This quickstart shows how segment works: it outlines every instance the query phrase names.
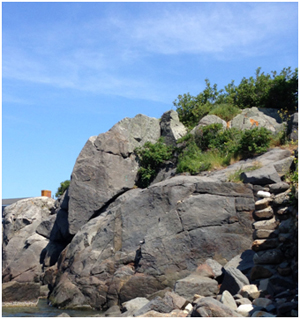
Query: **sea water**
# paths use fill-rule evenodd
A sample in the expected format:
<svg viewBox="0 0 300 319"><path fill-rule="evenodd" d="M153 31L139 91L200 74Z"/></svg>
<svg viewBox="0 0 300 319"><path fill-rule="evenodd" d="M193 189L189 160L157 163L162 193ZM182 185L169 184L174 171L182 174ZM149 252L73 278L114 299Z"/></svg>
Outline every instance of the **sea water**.
<svg viewBox="0 0 300 319"><path fill-rule="evenodd" d="M59 309L55 307L49 306L46 299L40 299L37 306L26 306L22 307L16 306L8 306L2 307L2 317L56 317L62 313L65 313L72 317L88 317L96 315L100 317L104 317L104 313L100 311L94 310L69 310Z"/></svg>

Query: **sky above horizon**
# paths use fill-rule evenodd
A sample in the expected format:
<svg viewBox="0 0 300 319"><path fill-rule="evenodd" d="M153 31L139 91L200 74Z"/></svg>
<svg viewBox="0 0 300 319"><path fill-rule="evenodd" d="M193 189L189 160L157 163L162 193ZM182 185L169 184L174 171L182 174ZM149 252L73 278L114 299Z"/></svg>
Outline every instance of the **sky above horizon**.
<svg viewBox="0 0 300 319"><path fill-rule="evenodd" d="M76 159L88 138L105 132L124 117L133 117L139 113L158 118L165 112L174 108L173 103L179 94L190 93L195 96L204 89L206 77L220 89L233 80L237 86L243 77L254 76L256 68L261 67L261 72L281 71L284 67L298 68L298 2L173 2L153 3L141 2L2 2L2 198L39 197L42 189L51 190L54 195L61 182L70 178Z"/></svg>

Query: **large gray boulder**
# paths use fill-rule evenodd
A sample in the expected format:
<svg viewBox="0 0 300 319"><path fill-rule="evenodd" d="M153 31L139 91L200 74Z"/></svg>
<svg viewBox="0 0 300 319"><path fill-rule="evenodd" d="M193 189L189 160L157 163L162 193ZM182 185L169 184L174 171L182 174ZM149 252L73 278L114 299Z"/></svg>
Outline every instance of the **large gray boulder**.
<svg viewBox="0 0 300 319"><path fill-rule="evenodd" d="M200 120L197 126L192 129L190 133L193 134L194 134L202 127L207 126L213 124L222 124L224 130L225 129L227 128L227 124L226 121L225 121L219 117L215 115L206 115Z"/></svg>
<svg viewBox="0 0 300 319"><path fill-rule="evenodd" d="M292 115L288 122L288 129L287 127L288 138L293 141L296 142L298 141L298 112Z"/></svg>
<svg viewBox="0 0 300 319"><path fill-rule="evenodd" d="M108 132L95 136L90 137L77 158L72 174L69 190L68 216L69 232L72 236L88 221L93 217L98 214L101 209L113 199L124 192L130 189L135 185L138 168L136 157L133 153L135 148L143 145L148 141L153 143L157 141L160 136L160 128L158 119L152 118L140 114L132 118L125 118L112 127Z"/></svg>
<svg viewBox="0 0 300 319"><path fill-rule="evenodd" d="M162 116L160 125L161 127L161 135L164 139L164 142L168 145L176 146L176 141L180 138L187 134L187 130L185 126L180 122L177 111L171 110L167 112L165 112Z"/></svg>
<svg viewBox="0 0 300 319"><path fill-rule="evenodd" d="M47 197L35 197L21 200L5 208L3 220L3 251L2 278L3 282L8 282L12 281L15 283L5 287L11 291L14 289L19 290L21 285L24 292L21 298L22 302L27 295L30 299L30 293L35 286L31 284L39 282L39 277L42 271L43 257L43 252L49 241L49 233L47 228L51 226L51 221L54 221L52 215L55 200ZM19 295L16 290L16 302Z"/></svg>
<svg viewBox="0 0 300 319"><path fill-rule="evenodd" d="M252 188L248 185L215 182L208 178L193 176L177 176L168 180L153 185L146 189L133 189L120 196L99 215L86 223L76 234L61 256L56 284L50 297L52 304L57 306L72 307L74 299L78 304L89 304L94 307L110 307L119 302L124 302L137 297L145 297L167 287L173 287L176 281L189 275L197 266L208 258L213 258L224 265L229 260L249 247L252 242L252 214L254 203ZM240 200L247 200L243 210L236 208Z"/></svg>
<svg viewBox="0 0 300 319"><path fill-rule="evenodd" d="M241 130L250 129L257 127L264 127L270 131L274 133L276 133L283 129L284 129L284 127L282 123L278 123L275 118L272 117L259 110L256 106L251 108L247 108L242 111L242 113L233 118L231 122L231 127L234 127Z"/></svg>

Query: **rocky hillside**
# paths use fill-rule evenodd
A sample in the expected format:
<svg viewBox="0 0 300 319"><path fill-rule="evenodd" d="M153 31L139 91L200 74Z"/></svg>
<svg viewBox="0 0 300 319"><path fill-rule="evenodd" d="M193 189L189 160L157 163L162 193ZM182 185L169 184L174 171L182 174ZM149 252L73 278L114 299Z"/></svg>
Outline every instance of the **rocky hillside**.
<svg viewBox="0 0 300 319"><path fill-rule="evenodd" d="M5 208L3 225L3 302L33 300L42 295L47 296L52 305L63 308L90 307L101 309L117 307L136 298L148 298L159 291L173 288L175 294L192 303L194 294L214 297L225 291L224 266L237 256L250 256L250 263L243 270L248 277L244 284L257 280L248 273L253 267L253 255L249 249L256 251L279 247L280 252L285 246L280 246L276 234L276 244L258 236L257 242L253 245L253 228L258 232L255 221L267 219L269 224L274 218L274 228L260 228L264 231L278 229L281 220L279 210L284 208L282 203L276 206L276 217L274 211L259 212L257 192L261 190L271 191L273 185L280 188L282 178L290 171L294 158L288 150L275 148L258 157L241 161L219 171L205 172L197 176L178 175L172 167L165 166L148 188L142 189L136 187L139 165L134 150L149 141L155 143L162 135L168 145L175 145L177 140L188 133L175 111L164 113L161 120L139 115L131 119L125 118L107 132L89 138L78 157L73 170L69 189L56 201L43 197L24 200ZM255 109L242 112L230 125L237 124L241 130L244 122L247 129L249 118L259 117L259 123L275 133L281 126L271 117ZM199 265L203 265L208 259L219 265L221 273L199 279L199 285L191 288L198 279L191 278ZM241 168L253 167L258 161L261 168L244 173L244 183L229 182L229 176ZM278 261L286 263L291 270L291 259L283 255ZM294 224L295 214L281 213ZM298 118L295 114L291 130L294 134ZM289 192L289 185L284 185L284 192ZM254 257L254 262L261 263L261 258ZM286 243L293 242L293 247L298 244L288 239ZM273 270L268 268L272 276L276 275Z"/></svg>

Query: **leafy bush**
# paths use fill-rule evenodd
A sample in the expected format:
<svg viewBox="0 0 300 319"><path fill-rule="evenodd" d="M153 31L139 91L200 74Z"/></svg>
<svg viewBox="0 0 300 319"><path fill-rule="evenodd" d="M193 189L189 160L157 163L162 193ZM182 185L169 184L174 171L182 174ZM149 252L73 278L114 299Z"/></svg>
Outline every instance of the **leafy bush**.
<svg viewBox="0 0 300 319"><path fill-rule="evenodd" d="M237 115L240 113L241 113L241 109L236 106L232 104L227 103L224 103L220 104L215 104L213 108L209 113L211 115L215 115L219 117L227 122L231 120Z"/></svg>
<svg viewBox="0 0 300 319"><path fill-rule="evenodd" d="M168 146L164 143L162 137L155 143L147 142L141 147L136 148L135 151L141 166L138 172L140 177L140 179L138 183L140 187L144 188L149 186L152 181L155 177L158 171L161 164L165 161L171 159L172 155L172 147Z"/></svg>
<svg viewBox="0 0 300 319"><path fill-rule="evenodd" d="M191 139L186 147L180 155L179 155L177 167L177 173L179 173L188 172L192 174L196 174L202 171L208 170L210 168L211 164L204 161L203 160L203 155L201 151L197 146L194 140L195 139Z"/></svg>
<svg viewBox="0 0 300 319"><path fill-rule="evenodd" d="M239 109L255 106L262 108L271 108L284 109L289 111L289 113L294 112L298 109L298 69L296 68L293 73L291 68L284 68L279 75L275 72L271 72L273 75L261 73L261 68L257 68L255 77L243 78L237 87L233 81L225 87L225 89L218 90L215 83L212 88L208 79L205 79L206 85L205 89L195 97L188 93L179 96L173 103L179 116L180 121L188 127L192 128L196 126L201 118L208 114L214 114L222 118L227 121L231 120Z"/></svg>
<svg viewBox="0 0 300 319"><path fill-rule="evenodd" d="M62 195L64 195L62 194L66 191L70 184L70 180L65 180L65 181L60 183L60 186L57 191L55 195L56 199L57 198Z"/></svg>
<svg viewBox="0 0 300 319"><path fill-rule="evenodd" d="M206 151L209 147L211 143L215 138L218 132L219 131L223 129L223 128L222 124L218 123L214 123L209 125L198 128L195 133L195 142L198 147L203 151Z"/></svg>
<svg viewBox="0 0 300 319"><path fill-rule="evenodd" d="M263 127L260 128L256 127L255 128L248 130L243 131L237 147L236 148L235 153L240 155L244 158L250 157L251 156L260 154L266 152L269 146L270 146L271 138L272 133L265 128Z"/></svg>

